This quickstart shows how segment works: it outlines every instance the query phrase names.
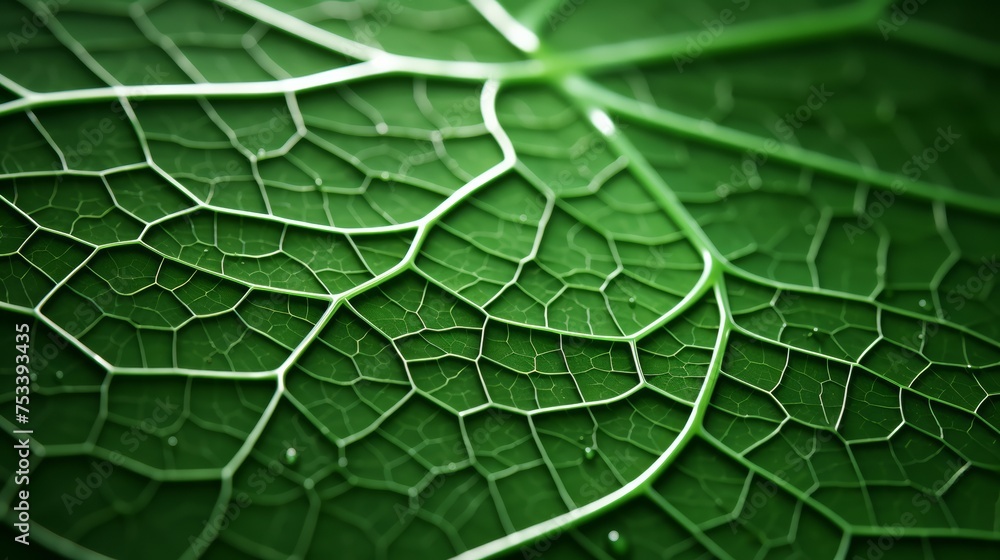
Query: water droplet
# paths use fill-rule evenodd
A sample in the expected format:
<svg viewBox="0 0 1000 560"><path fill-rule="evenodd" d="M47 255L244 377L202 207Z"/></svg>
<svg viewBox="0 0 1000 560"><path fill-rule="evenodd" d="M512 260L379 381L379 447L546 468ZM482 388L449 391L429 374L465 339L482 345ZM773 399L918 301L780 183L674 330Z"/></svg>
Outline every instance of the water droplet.
<svg viewBox="0 0 1000 560"><path fill-rule="evenodd" d="M815 333L819 331L818 327L813 327L812 331Z"/></svg>
<svg viewBox="0 0 1000 560"><path fill-rule="evenodd" d="M389 172L385 171L382 171L380 174L380 178L383 180L388 180L390 175L389 176Z"/></svg>
<svg viewBox="0 0 1000 560"><path fill-rule="evenodd" d="M757 174L748 178L748 184L750 188L755 190L760 188L762 185L762 180Z"/></svg>
<svg viewBox="0 0 1000 560"><path fill-rule="evenodd" d="M64 375L64 372L61 370L59 370L55 372L55 377L58 379L63 379Z"/></svg>
<svg viewBox="0 0 1000 560"><path fill-rule="evenodd" d="M585 436L584 435L580 435L578 438L578 441L583 442L585 440Z"/></svg>
<svg viewBox="0 0 1000 560"><path fill-rule="evenodd" d="M388 131L388 127L386 123L382 122L375 124L375 129L378 134L383 135L381 134L386 134Z"/></svg>
<svg viewBox="0 0 1000 560"><path fill-rule="evenodd" d="M167 440L168 445L172 447L177 445L178 441L178 439L174 436L170 436Z"/></svg>
<svg viewBox="0 0 1000 560"><path fill-rule="evenodd" d="M525 214L521 214L519 217L519 221L522 223L526 222L527 221L527 217Z"/></svg>
<svg viewBox="0 0 1000 560"><path fill-rule="evenodd" d="M324 183L323 182L322 178L318 177L316 177L314 181L314 182L316 186L320 186Z"/></svg>
<svg viewBox="0 0 1000 560"><path fill-rule="evenodd" d="M923 333L920 333L916 335L918 339L922 339L924 338L924 334Z"/></svg>
<svg viewBox="0 0 1000 560"><path fill-rule="evenodd" d="M613 555L620 558L628 554L629 550L629 544L626 538L616 530L613 530L608 533L607 538L608 545Z"/></svg>
<svg viewBox="0 0 1000 560"><path fill-rule="evenodd" d="M290 447L285 451L284 458L284 462L289 465L293 465L297 461L298 457L298 453L296 449Z"/></svg>
<svg viewBox="0 0 1000 560"><path fill-rule="evenodd" d="M304 489L308 491L313 489L315 484L314 482L311 478L307 478L303 481L303 485Z"/></svg>
<svg viewBox="0 0 1000 560"><path fill-rule="evenodd" d="M596 456L596 450L590 447L586 447L584 451L585 457L587 460L591 460L595 458Z"/></svg>
<svg viewBox="0 0 1000 560"><path fill-rule="evenodd" d="M456 463L452 462L449 462L447 466L447 470L451 471L455 471L457 468L457 467Z"/></svg>
<svg viewBox="0 0 1000 560"><path fill-rule="evenodd" d="M974 368L973 367L973 365L971 364L967 364L967 368L970 369Z"/></svg>
<svg viewBox="0 0 1000 560"><path fill-rule="evenodd" d="M634 308L636 307L636 298L634 297L629 297L628 302L629 307Z"/></svg>
<svg viewBox="0 0 1000 560"><path fill-rule="evenodd" d="M928 308L928 304L926 300L925 299L921 299L918 301L918 305L923 309L927 309Z"/></svg>
<svg viewBox="0 0 1000 560"><path fill-rule="evenodd" d="M258 157L262 157L264 156L266 152L265 151L263 148L259 148L257 151L257 155Z"/></svg>
<svg viewBox="0 0 1000 560"><path fill-rule="evenodd" d="M338 465L341 467L345 467L348 465L348 461L346 457L342 457L338 459Z"/></svg>

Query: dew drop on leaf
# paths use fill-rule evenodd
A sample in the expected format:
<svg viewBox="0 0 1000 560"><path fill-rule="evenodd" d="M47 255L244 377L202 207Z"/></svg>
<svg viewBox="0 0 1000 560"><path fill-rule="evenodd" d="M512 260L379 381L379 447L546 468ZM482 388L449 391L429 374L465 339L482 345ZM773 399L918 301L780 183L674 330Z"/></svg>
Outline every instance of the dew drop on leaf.
<svg viewBox="0 0 1000 560"><path fill-rule="evenodd" d="M298 451L294 448L290 447L285 451L284 458L284 462L289 465L295 464L298 459Z"/></svg>
<svg viewBox="0 0 1000 560"><path fill-rule="evenodd" d="M172 447L177 445L178 441L178 439L174 436L170 436L167 440L168 445Z"/></svg>
<svg viewBox="0 0 1000 560"><path fill-rule="evenodd" d="M608 533L607 538L608 545L613 556L621 558L627 555L629 551L629 544L626 538L616 530L613 530Z"/></svg>
<svg viewBox="0 0 1000 560"><path fill-rule="evenodd" d="M596 456L596 451L594 448L590 447L586 447L584 451L585 458L588 460L593 460Z"/></svg>
<svg viewBox="0 0 1000 560"><path fill-rule="evenodd" d="M628 303L629 307L634 308L636 307L636 299L635 297L631 297L628 299Z"/></svg>

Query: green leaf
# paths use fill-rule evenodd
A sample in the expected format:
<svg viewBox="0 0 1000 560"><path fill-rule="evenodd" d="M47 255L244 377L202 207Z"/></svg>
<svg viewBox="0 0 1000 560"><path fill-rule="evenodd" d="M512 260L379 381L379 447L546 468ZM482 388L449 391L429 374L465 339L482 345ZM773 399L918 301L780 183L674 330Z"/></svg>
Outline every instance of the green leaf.
<svg viewBox="0 0 1000 560"><path fill-rule="evenodd" d="M547 0L321 1L243 0L141 2L6 2L0 59L0 316L9 336L2 367L28 363L0 388L6 442L15 447L31 429L29 465L0 460L5 550L73 558L575 558L980 558L996 550L1000 537L1000 305L997 228L1000 55L991 10L968 2L812 0L808 2Z"/></svg>

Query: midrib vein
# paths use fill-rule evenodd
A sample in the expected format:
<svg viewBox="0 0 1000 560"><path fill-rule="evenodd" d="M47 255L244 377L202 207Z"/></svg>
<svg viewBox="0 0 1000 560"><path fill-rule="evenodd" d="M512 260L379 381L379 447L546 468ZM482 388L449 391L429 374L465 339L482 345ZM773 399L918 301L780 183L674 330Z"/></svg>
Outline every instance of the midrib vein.
<svg viewBox="0 0 1000 560"><path fill-rule="evenodd" d="M986 197L923 181L915 181L904 176L849 161L797 146L787 144L713 123L710 123L669 110L640 103L630 98L604 88L590 80L573 81L572 94L611 111L651 126L708 144L718 145L746 152L761 153L780 161L887 189L932 201L942 201L951 206L1000 214L1000 198Z"/></svg>

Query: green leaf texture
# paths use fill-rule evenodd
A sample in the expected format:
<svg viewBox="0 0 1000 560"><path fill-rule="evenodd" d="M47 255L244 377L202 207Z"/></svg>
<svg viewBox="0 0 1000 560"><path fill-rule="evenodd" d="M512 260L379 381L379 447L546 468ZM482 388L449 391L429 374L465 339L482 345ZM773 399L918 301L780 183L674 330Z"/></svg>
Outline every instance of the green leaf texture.
<svg viewBox="0 0 1000 560"><path fill-rule="evenodd" d="M5 332L3 371L14 371L13 326L31 324L31 486L16 483L14 373L0 386L5 453L0 465L4 550L15 557L183 559L480 558L960 559L994 557L1000 546L1000 204L998 171L1000 52L992 9L972 1L784 0L451 0L330 2L315 0L4 0L0 67L0 314ZM30 489L31 547L14 542L21 489Z"/></svg>

